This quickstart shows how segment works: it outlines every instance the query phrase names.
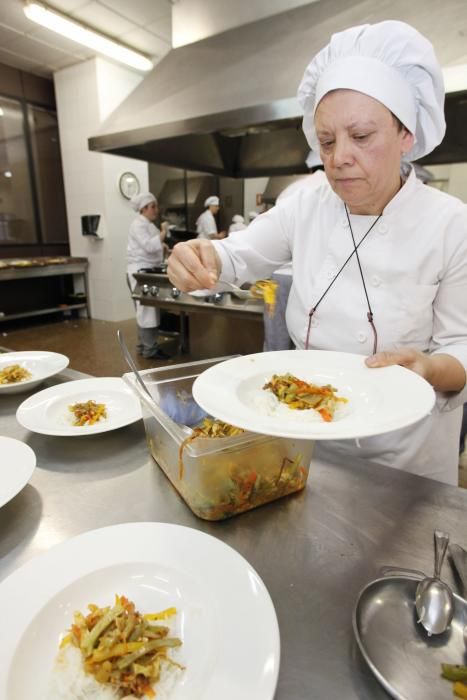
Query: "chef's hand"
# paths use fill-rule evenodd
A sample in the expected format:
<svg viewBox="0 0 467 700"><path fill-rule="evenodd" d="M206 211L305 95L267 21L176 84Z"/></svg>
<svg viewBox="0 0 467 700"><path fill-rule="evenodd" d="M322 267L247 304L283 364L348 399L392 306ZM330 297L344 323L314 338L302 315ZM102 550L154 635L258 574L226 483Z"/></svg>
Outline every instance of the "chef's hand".
<svg viewBox="0 0 467 700"><path fill-rule="evenodd" d="M221 272L221 262L213 244L208 239L194 239L186 242L179 243L174 247L168 262L167 274L173 285L184 292L188 292L206 288L211 290L215 285Z"/></svg>
<svg viewBox="0 0 467 700"><path fill-rule="evenodd" d="M411 348L402 348L393 352L381 352L368 357L365 362L368 367L375 368L393 365L400 365L415 372L429 382L436 390L444 392L458 392L464 388L466 381L466 374L463 365L453 356L446 354L429 355Z"/></svg>

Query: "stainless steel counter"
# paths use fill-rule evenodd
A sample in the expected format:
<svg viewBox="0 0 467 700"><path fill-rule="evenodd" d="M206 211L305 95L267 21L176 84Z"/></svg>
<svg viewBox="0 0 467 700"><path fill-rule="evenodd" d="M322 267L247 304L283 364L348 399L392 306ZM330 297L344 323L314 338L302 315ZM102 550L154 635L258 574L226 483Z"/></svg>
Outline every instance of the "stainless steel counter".
<svg viewBox="0 0 467 700"><path fill-rule="evenodd" d="M0 397L0 433L23 440L37 452L37 467L29 485L0 511L0 579L35 555L64 540L85 531L112 524L133 521L157 521L183 524L212 534L235 548L255 567L267 586L277 610L281 635L281 664L276 700L379 700L388 697L366 668L353 640L351 615L359 590L371 579L377 577L380 565L391 563L432 571L432 531L437 526L451 533L451 539L467 546L467 491L387 468L374 469L363 463L359 468L350 469L344 464L327 464L316 459L311 466L308 487L300 493L223 522L207 523L194 517L147 453L142 422L116 431L90 437L56 438L32 434L22 429L15 420L15 410L28 394ZM84 376L67 370L58 379L63 381ZM445 567L446 578L453 583L449 566Z"/></svg>

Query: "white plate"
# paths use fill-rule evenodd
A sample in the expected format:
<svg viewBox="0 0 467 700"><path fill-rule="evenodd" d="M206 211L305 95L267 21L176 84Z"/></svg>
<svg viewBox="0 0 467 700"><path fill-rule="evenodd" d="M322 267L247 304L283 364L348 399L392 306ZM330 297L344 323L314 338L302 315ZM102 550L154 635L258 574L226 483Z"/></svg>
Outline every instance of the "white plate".
<svg viewBox="0 0 467 700"><path fill-rule="evenodd" d="M43 351L21 351L19 352L0 353L0 371L10 365L19 364L31 373L31 378L21 382L10 384L0 384L0 394L9 394L18 393L30 390L46 379L62 371L69 365L69 358L64 355L58 353Z"/></svg>
<svg viewBox="0 0 467 700"><path fill-rule="evenodd" d="M197 403L210 414L226 422L254 432L275 436L318 440L355 438L376 435L405 427L418 421L430 412L435 402L434 390L426 381L413 372L398 366L375 369L366 368L364 356L337 352L296 350L261 353L235 358L211 367L200 375L193 384L193 395ZM290 409L276 400L271 392L262 388L272 375L290 373L301 379L321 385L331 383L338 391L338 395L349 400L337 410L333 422L325 423L315 410L300 411Z"/></svg>
<svg viewBox="0 0 467 700"><path fill-rule="evenodd" d="M119 525L88 532L53 548L16 571L0 585L0 618L3 624L0 639L0 697L15 700L46 697L46 687L61 635L70 624L75 610L85 610L89 602L101 605L112 603L116 592L131 598L142 613L160 610L173 605L178 611L176 633L183 641L177 659L187 667L178 677L168 697L173 700L272 700L278 677L280 650L278 623L270 596L258 574L236 551L215 538L194 529L162 523L134 523Z"/></svg>
<svg viewBox="0 0 467 700"><path fill-rule="evenodd" d="M36 466L36 457L34 452L29 446L18 440L0 435L0 508L4 505L20 492L28 482Z"/></svg>
<svg viewBox="0 0 467 700"><path fill-rule="evenodd" d="M121 378L112 377L110 378L94 378L72 381L50 387L26 399L19 407L16 414L18 422L27 429L42 434L58 436L81 436L105 432L125 426L142 418L140 403L138 399ZM102 419L93 425L73 426L73 416L68 407L76 402L83 402L93 400L98 403L105 403L107 410L107 418Z"/></svg>

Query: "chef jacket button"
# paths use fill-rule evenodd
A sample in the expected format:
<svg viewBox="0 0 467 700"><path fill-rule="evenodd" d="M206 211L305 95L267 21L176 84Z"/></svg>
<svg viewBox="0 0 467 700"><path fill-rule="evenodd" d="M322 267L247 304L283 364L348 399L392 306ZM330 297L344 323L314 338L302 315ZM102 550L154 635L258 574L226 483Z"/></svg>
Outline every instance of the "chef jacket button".
<svg viewBox="0 0 467 700"><path fill-rule="evenodd" d="M367 340L368 336L367 334L363 332L359 332L357 335L357 338L360 343L363 343Z"/></svg>
<svg viewBox="0 0 467 700"><path fill-rule="evenodd" d="M327 277L330 281L331 280L335 277L336 273L336 270L332 269L331 269L327 271Z"/></svg>
<svg viewBox="0 0 467 700"><path fill-rule="evenodd" d="M319 323L319 322L316 318L312 317L311 321L311 325L312 327L316 327Z"/></svg>
<svg viewBox="0 0 467 700"><path fill-rule="evenodd" d="M373 275L371 278L371 281L372 285L376 287L380 285L381 284L381 280L377 275Z"/></svg>
<svg viewBox="0 0 467 700"><path fill-rule="evenodd" d="M378 232L383 235L387 234L389 229L388 228L387 224L383 223L380 223L378 227Z"/></svg>

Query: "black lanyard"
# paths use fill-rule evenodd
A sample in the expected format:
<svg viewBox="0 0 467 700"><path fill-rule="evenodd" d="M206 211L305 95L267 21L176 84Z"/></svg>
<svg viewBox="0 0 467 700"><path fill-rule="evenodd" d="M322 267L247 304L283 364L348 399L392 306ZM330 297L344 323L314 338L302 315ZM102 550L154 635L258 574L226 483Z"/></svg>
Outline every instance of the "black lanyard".
<svg viewBox="0 0 467 700"><path fill-rule="evenodd" d="M373 318L374 318L366 286L362 268L358 252L358 249L382 216L382 213L377 217L368 230L357 245L355 239L351 224L347 206L344 205L347 218L351 234L354 249L347 258L337 273L316 303L311 309L308 315L308 324L305 345L305 349L308 349L312 318L318 307L355 253L357 260L360 274L368 308L367 317L368 321L371 325L374 337L373 354L377 352L377 333Z"/></svg>

